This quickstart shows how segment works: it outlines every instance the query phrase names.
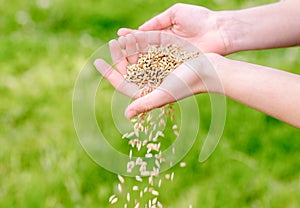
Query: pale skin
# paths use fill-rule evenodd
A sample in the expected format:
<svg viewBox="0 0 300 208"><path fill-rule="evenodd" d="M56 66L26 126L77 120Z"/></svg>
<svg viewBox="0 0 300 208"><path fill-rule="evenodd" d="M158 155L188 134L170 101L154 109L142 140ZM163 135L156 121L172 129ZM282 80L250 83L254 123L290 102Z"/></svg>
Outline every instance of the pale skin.
<svg viewBox="0 0 300 208"><path fill-rule="evenodd" d="M207 58L213 66L218 76L218 81L222 82L222 89L212 87L208 88L204 84L213 82L217 80L200 69L196 69L198 77L187 67L183 65L176 69L173 73L182 78L192 91L182 90L172 86L170 79L166 79L164 83L166 90L156 90L145 96L137 99L128 106L125 113L126 117L131 118L139 114L194 94L209 92L219 93L231 98L285 122L300 129L300 76L298 75L271 68L233 60L223 57L224 56L238 51L285 47L300 45L300 1L294 0L287 0L273 4L236 11L227 11L215 12L202 7L182 4L177 4L143 24L138 30L123 28L118 31L118 36L124 36L130 34L135 34L139 31L161 31L178 36L192 43L206 53ZM108 69L104 70L99 60L95 62L97 69L120 91L124 91L120 86L123 81L118 71ZM199 65L205 66L205 62L198 61ZM174 98L171 94L176 94L180 96Z"/></svg>

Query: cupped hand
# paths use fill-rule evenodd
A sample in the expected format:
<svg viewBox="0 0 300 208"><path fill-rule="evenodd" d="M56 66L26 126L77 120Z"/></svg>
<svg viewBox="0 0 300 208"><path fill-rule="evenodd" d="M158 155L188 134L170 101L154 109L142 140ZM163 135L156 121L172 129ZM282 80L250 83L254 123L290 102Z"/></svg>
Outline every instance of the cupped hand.
<svg viewBox="0 0 300 208"><path fill-rule="evenodd" d="M217 70L215 66L220 65L225 58L217 54L209 53L211 54L204 54L197 58L188 61L182 64L176 69L167 76L159 87L150 93L133 101L127 108L125 112L126 117L131 118L140 114L141 113L146 112L173 102L178 101L185 98L196 94L208 92L224 94L223 87Z"/></svg>
<svg viewBox="0 0 300 208"><path fill-rule="evenodd" d="M217 12L212 11L203 7L179 3L174 5L162 13L154 17L139 27L139 31L150 31L157 30L166 32L177 36L186 40L190 42L196 46L205 53L217 53L221 55L226 55L230 53L229 46L229 40L227 39L225 34L220 27L221 15ZM118 32L118 36L123 36L129 34L137 32L137 30L134 30L126 28L121 28Z"/></svg>
<svg viewBox="0 0 300 208"><path fill-rule="evenodd" d="M198 49L186 41L180 39L173 35L167 34L163 32L157 31L151 32L140 32L120 37L118 39L114 39L109 42L109 48L112 62L112 66L102 59L95 60L94 64L98 71L114 86L116 90L130 97L135 98L139 97L140 90L137 85L126 81L124 77L127 71L127 66L136 63L138 59L138 55L142 53L142 54L147 52L150 46L156 45L157 46L166 46L175 43L179 46L184 49L193 51L197 51Z"/></svg>
<svg viewBox="0 0 300 208"><path fill-rule="evenodd" d="M98 71L120 92L135 99L127 108L125 113L126 117L131 118L141 113L146 112L151 110L195 94L206 92L218 92L222 91L218 80L218 76L211 61L220 55L210 54L206 55L202 54L197 58L188 61L182 64L168 75L159 87L150 93L140 98L140 90L138 86L125 80L123 75L126 75L126 67L130 64L136 63L138 58L138 54L146 52L151 45L162 45L164 46L173 43L177 44L184 49L191 49L191 45L171 35L161 32L139 32L121 37L117 40L113 40L109 42L111 56L114 66L111 66L102 59L97 59L94 64Z"/></svg>

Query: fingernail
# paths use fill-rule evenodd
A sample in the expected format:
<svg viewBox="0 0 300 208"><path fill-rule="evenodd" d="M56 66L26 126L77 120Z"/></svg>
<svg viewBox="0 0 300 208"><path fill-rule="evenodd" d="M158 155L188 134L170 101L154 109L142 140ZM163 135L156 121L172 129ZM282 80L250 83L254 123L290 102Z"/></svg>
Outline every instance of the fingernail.
<svg viewBox="0 0 300 208"><path fill-rule="evenodd" d="M122 36L122 32L123 28L120 28L117 32L118 35L121 36Z"/></svg>
<svg viewBox="0 0 300 208"><path fill-rule="evenodd" d="M97 66L101 60L100 59L96 59L93 64L94 64L95 67L97 67Z"/></svg>

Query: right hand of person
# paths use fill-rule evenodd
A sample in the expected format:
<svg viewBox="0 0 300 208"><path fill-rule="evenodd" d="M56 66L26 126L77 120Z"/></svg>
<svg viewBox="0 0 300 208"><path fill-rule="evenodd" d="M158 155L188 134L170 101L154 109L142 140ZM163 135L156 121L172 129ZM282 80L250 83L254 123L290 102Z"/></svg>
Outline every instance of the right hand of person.
<svg viewBox="0 0 300 208"><path fill-rule="evenodd" d="M225 33L220 29L220 25L221 17L218 12L215 12L203 7L179 3L174 5L162 13L154 17L139 27L138 31L150 31L157 30L171 34L175 35L188 41L199 48L202 52L207 53L216 53L222 55L226 55L230 53L228 46L230 45ZM137 32L137 30L130 29L126 28L121 28L118 32L118 36L123 36Z"/></svg>

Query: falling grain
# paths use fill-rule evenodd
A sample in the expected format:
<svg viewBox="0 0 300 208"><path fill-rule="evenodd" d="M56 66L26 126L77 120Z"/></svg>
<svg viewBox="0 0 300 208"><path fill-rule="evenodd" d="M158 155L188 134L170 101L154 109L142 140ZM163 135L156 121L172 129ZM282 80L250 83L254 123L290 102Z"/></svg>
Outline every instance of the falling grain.
<svg viewBox="0 0 300 208"><path fill-rule="evenodd" d="M119 181L123 184L125 182L124 178L120 175L118 175L118 177Z"/></svg>

